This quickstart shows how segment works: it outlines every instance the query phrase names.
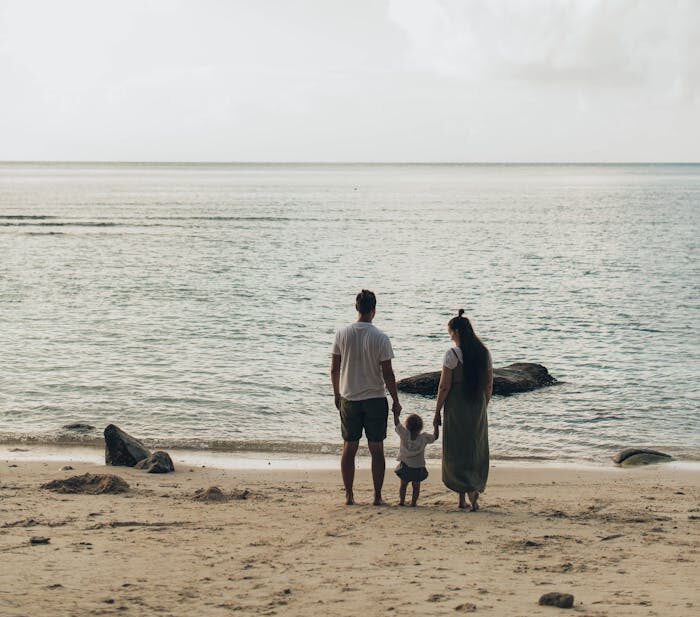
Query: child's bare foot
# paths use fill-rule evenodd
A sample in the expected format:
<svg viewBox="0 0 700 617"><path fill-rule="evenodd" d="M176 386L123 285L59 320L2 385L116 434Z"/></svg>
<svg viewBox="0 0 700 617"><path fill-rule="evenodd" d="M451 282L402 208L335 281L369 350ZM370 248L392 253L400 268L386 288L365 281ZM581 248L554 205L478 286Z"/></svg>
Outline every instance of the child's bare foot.
<svg viewBox="0 0 700 617"><path fill-rule="evenodd" d="M346 502L345 500L346 505L354 505L354 498L353 491L351 490L346 490Z"/></svg>

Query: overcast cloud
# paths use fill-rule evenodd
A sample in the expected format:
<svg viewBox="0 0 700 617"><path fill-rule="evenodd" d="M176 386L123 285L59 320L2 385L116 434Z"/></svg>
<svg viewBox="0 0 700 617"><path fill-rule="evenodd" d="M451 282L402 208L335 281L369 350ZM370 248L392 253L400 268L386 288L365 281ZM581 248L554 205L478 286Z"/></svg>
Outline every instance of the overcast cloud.
<svg viewBox="0 0 700 617"><path fill-rule="evenodd" d="M69 1L0 0L0 160L348 161L700 161L700 2L663 0L498 1L494 0L286 1Z"/></svg>

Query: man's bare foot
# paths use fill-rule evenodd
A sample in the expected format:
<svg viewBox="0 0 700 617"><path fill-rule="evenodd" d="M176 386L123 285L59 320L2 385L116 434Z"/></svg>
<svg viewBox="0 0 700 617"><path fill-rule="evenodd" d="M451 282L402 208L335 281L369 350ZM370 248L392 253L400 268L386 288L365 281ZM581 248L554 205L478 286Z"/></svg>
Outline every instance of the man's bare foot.
<svg viewBox="0 0 700 617"><path fill-rule="evenodd" d="M415 502L413 502L409 505L411 505L411 507L417 507L417 503Z"/></svg>
<svg viewBox="0 0 700 617"><path fill-rule="evenodd" d="M373 500L373 505L377 506L381 506L386 505L381 496L382 495L375 495L374 502Z"/></svg>
<svg viewBox="0 0 700 617"><path fill-rule="evenodd" d="M354 505L354 498L353 491L346 491L346 502L345 500L346 505Z"/></svg>

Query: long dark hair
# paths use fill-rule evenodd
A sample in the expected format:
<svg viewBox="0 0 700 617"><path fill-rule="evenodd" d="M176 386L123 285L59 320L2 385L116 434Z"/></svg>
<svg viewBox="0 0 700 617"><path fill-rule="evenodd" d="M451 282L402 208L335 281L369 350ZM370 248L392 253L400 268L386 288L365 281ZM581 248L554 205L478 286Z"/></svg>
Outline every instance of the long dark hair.
<svg viewBox="0 0 700 617"><path fill-rule="evenodd" d="M463 363L464 386L468 395L475 396L485 388L488 368L488 361L489 353L487 349L474 332L473 328L469 320L462 316L465 309L459 309L458 316L452 318L448 323L448 327L459 334Z"/></svg>

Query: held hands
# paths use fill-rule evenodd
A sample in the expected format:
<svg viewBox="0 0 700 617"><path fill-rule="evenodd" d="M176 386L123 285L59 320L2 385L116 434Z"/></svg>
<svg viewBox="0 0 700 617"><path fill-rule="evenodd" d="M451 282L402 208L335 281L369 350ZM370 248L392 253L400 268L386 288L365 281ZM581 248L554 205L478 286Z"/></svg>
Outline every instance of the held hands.
<svg viewBox="0 0 700 617"><path fill-rule="evenodd" d="M392 406L392 412L395 416L399 416L402 410L402 407L398 401L399 400L394 400Z"/></svg>
<svg viewBox="0 0 700 617"><path fill-rule="evenodd" d="M435 428L436 432L440 429L437 428L442 424L441 414L438 410L438 412L436 412L434 417L433 424Z"/></svg>
<svg viewBox="0 0 700 617"><path fill-rule="evenodd" d="M341 397L340 393L335 393L334 396L335 400L335 404L336 408L340 411Z"/></svg>

